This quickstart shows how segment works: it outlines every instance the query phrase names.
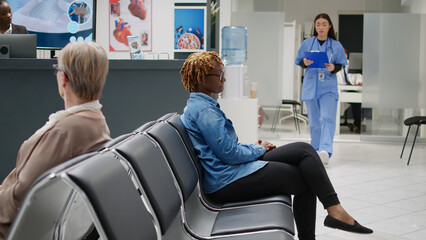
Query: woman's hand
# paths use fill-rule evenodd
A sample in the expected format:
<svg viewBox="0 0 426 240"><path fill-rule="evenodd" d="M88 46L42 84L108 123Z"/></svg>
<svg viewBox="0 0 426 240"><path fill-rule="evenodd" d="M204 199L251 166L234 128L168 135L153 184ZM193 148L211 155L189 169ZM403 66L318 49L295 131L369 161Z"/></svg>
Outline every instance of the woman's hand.
<svg viewBox="0 0 426 240"><path fill-rule="evenodd" d="M263 141L259 139L257 143L256 144L256 145L260 145L264 147L267 152L275 148L276 148L276 146L267 141Z"/></svg>
<svg viewBox="0 0 426 240"><path fill-rule="evenodd" d="M303 61L306 67L307 66L308 66L312 64L313 62L314 61L304 58Z"/></svg>
<svg viewBox="0 0 426 240"><path fill-rule="evenodd" d="M335 68L334 64L330 63L325 63L325 65L328 71L331 72L335 69Z"/></svg>

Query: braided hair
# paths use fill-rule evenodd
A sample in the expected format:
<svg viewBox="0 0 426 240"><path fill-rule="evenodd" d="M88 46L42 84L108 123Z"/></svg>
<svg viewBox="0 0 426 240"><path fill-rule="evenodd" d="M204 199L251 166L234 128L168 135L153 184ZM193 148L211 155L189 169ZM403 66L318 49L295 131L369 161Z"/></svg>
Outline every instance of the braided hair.
<svg viewBox="0 0 426 240"><path fill-rule="evenodd" d="M212 63L213 60L220 64L224 65L222 61L217 52L209 51L211 52L201 52L193 53L189 55L180 71L183 84L187 91L194 92L197 84L204 82L207 74L211 71L214 67Z"/></svg>

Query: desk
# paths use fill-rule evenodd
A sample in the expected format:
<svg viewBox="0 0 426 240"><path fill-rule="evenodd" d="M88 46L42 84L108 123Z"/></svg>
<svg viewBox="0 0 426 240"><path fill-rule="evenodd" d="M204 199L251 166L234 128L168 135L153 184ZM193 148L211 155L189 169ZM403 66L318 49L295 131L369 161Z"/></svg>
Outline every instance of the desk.
<svg viewBox="0 0 426 240"><path fill-rule="evenodd" d="M358 85L342 85L338 84L338 90L339 98L337 106L336 123L335 135L339 135L340 133L340 127L341 107L341 103L362 103L362 86Z"/></svg>

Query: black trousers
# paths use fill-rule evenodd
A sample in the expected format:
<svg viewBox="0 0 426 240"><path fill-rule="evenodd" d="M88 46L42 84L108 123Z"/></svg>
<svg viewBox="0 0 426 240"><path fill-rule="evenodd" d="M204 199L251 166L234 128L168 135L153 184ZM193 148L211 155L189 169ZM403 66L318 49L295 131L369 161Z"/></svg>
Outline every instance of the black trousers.
<svg viewBox="0 0 426 240"><path fill-rule="evenodd" d="M268 161L267 165L261 169L228 185L221 189L208 195L213 201L222 202L241 201L282 194L289 194L294 195L293 204L293 210L296 224L298 231L298 236L300 240L310 239L315 239L316 201L316 196L320 200L324 207L327 208L340 203L323 165L316 151L310 144L301 142L296 142L279 147L268 152L259 159Z"/></svg>

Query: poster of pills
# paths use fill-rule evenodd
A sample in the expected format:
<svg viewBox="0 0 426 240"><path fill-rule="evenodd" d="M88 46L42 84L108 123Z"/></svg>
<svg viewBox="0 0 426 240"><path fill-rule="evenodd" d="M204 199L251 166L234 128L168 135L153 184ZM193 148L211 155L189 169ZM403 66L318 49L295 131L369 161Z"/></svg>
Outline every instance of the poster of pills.
<svg viewBox="0 0 426 240"><path fill-rule="evenodd" d="M206 7L175 7L174 39L174 50L176 51L189 52L204 51L205 49L206 38L205 34L206 26Z"/></svg>
<svg viewBox="0 0 426 240"><path fill-rule="evenodd" d="M109 0L109 7L110 5L109 14L110 23L109 30L109 51L129 51L129 42L127 37L132 36L133 40L135 35L137 37L141 51L152 51L152 0Z"/></svg>

